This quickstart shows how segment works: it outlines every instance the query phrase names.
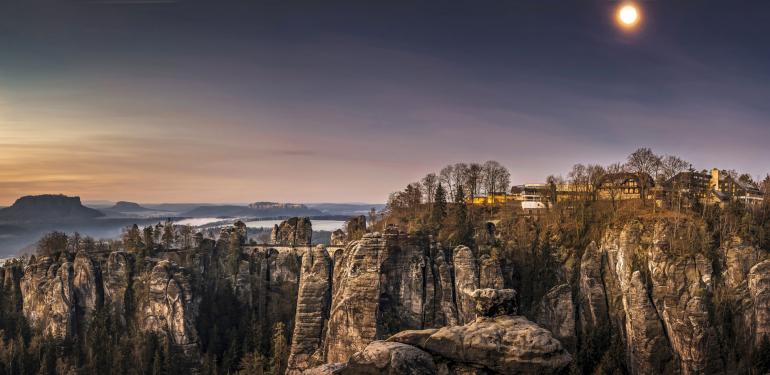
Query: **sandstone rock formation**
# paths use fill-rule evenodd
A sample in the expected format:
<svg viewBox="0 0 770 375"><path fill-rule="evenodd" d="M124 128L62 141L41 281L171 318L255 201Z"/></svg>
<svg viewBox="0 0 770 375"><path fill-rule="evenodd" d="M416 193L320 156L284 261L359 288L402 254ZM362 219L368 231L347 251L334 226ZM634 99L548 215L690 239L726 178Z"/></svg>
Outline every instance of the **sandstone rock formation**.
<svg viewBox="0 0 770 375"><path fill-rule="evenodd" d="M435 330L425 331L415 336L405 333L392 337L392 341L403 340L419 348L444 361L481 368L500 374L551 374L558 373L570 364L572 357L548 331L520 316L500 316L495 318L482 317L462 326L446 327Z"/></svg>
<svg viewBox="0 0 770 375"><path fill-rule="evenodd" d="M341 374L344 369L348 366L344 363L330 363L308 369L302 372L301 375L334 375Z"/></svg>
<svg viewBox="0 0 770 375"><path fill-rule="evenodd" d="M333 246L344 246L347 242L348 241L346 233L342 230L341 229L337 229L331 233L330 241L330 245Z"/></svg>
<svg viewBox="0 0 770 375"><path fill-rule="evenodd" d="M297 300L297 305L294 330L288 363L288 374L294 374L306 369L320 365L324 362L322 347L324 328L328 317L331 300L331 282L332 262L324 246L320 245L304 254L302 258L302 269Z"/></svg>
<svg viewBox="0 0 770 375"><path fill-rule="evenodd" d="M535 319L537 323L548 329L570 350L574 350L576 344L575 339L576 334L575 315L575 310L572 298L571 289L569 284L561 284L551 289L543 298L541 302Z"/></svg>
<svg viewBox="0 0 770 375"><path fill-rule="evenodd" d="M295 246L305 246L310 245L312 236L312 228L310 219L306 217L298 218L299 217L294 217L275 225L271 234L271 243L276 245Z"/></svg>
<svg viewBox="0 0 770 375"><path fill-rule="evenodd" d="M266 304L267 306L265 320L267 321L267 327L271 328L278 322L284 322L289 330L288 332L292 332L297 303L297 299L301 268L300 260L295 253L289 252L279 252L271 250L267 253L266 265L267 269L262 273L268 275L267 280L267 285L263 285L264 290L261 294L266 295Z"/></svg>
<svg viewBox="0 0 770 375"><path fill-rule="evenodd" d="M433 263L433 268L436 279L436 289L435 296L437 313L435 323L436 326L451 326L459 324L459 318L457 308L455 301L455 290L452 278L453 272L453 267L446 259L444 252L440 250L436 252Z"/></svg>
<svg viewBox="0 0 770 375"><path fill-rule="evenodd" d="M664 325L673 351L677 357L681 373L686 374L715 373L721 372L723 367L718 358L718 344L715 330L711 323L708 308L712 286L712 270L710 265L700 253L693 257L680 258L669 255L670 244L669 239L672 229L665 225L657 225L653 245L648 252L648 266L652 287L652 301Z"/></svg>
<svg viewBox="0 0 770 375"><path fill-rule="evenodd" d="M681 236L689 231L677 227L664 220L654 222L631 221L620 228L611 229L606 233L599 250L592 244L586 249L581 260L579 282L578 309L583 335L589 335L592 330L611 326L615 333L622 335L631 372L636 374L657 373L680 373L684 374L721 373L725 369L716 327L713 305L714 278L711 261L696 250L682 255L682 250L674 248L675 242L684 243ZM747 271L759 256L752 248L736 243L725 250L724 285L734 291L727 294L740 302L736 311L751 312L752 299L746 289ZM752 322L747 326L759 326Z"/></svg>
<svg viewBox="0 0 770 375"><path fill-rule="evenodd" d="M751 272L754 267L764 260L763 252L755 247L747 244L740 238L734 237L729 244L722 248L724 263L722 267L722 279L726 288L725 296L732 309L736 318L733 328L735 332L732 342L741 352L750 352L763 337L757 332L763 330L761 322L756 320L758 315L762 315L763 311L757 311L756 304L763 305L761 294L752 295L749 284L749 279L753 276L755 281L754 292L758 291L758 281L763 277L768 277L761 272Z"/></svg>
<svg viewBox="0 0 770 375"><path fill-rule="evenodd" d="M89 321L92 312L96 310L102 303L103 294L101 276L94 263L83 251L77 253L73 265L73 275L74 273L73 286L77 305L84 321Z"/></svg>
<svg viewBox="0 0 770 375"><path fill-rule="evenodd" d="M764 260L751 268L748 278L748 284L754 308L754 316L753 320L754 334L754 343L759 344L765 335L770 338L770 260Z"/></svg>
<svg viewBox="0 0 770 375"><path fill-rule="evenodd" d="M262 332L260 345L269 347L270 333L275 324L282 321L290 335L288 373L344 374L355 373L517 374L562 372L573 352L576 366L585 366L587 345L597 346L589 361L620 361L631 374L686 374L750 372L752 356L763 335L770 335L770 260L767 252L737 238L725 242L720 249L699 249L701 242L687 244L682 234L699 232L694 223L662 220L638 220L607 228L598 244L590 243L582 253L552 244L547 278L536 291L503 289L504 285L518 285L512 270L523 269L516 258L501 260L501 255L511 252L499 241L493 246L446 248L428 235L409 235L392 226L381 233L369 233L330 254L324 247L245 246L237 263L227 261L229 239L200 239L201 249L180 251L160 251L143 257L125 252L63 254L56 257L32 257L23 270L19 261L0 268L0 283L7 296L18 296L18 307L34 329L59 338L80 339L87 315L108 304L124 323L135 322L138 330L170 338L175 350L180 349L192 360L201 353L196 328L200 299L232 286L238 308L249 309ZM288 245L298 238L295 228L275 233ZM538 325L515 315L517 298L521 298L522 307Z"/></svg>
<svg viewBox="0 0 770 375"><path fill-rule="evenodd" d="M579 313L581 326L583 335L586 335L600 327L608 324L608 314L607 297L603 281L602 272L605 262L605 255L599 251L598 247L595 242L591 242L585 250L581 259L580 268L579 291Z"/></svg>
<svg viewBox="0 0 770 375"><path fill-rule="evenodd" d="M335 265L333 282L336 286L333 297L327 331L324 344L327 363L344 362L354 353L364 349L371 342L377 339L377 315L379 306L380 286L380 257L385 247L385 239L378 233L364 235L363 240L350 243L339 261L339 265Z"/></svg>
<svg viewBox="0 0 770 375"><path fill-rule="evenodd" d="M513 289L493 289L487 288L485 289L478 289L473 292L471 296L475 303L475 311L477 317L494 317L504 315L515 315L517 312L515 301L516 293Z"/></svg>
<svg viewBox="0 0 770 375"><path fill-rule="evenodd" d="M404 329L418 329L431 324L435 312L434 297L436 285L425 244L420 243L417 238L408 236L397 230L388 230L383 234L384 246L380 252L379 313L385 319L380 319L378 331L383 337Z"/></svg>
<svg viewBox="0 0 770 375"><path fill-rule="evenodd" d="M125 324L125 316L126 312L125 307L127 303L127 293L131 285L132 280L133 256L127 252L119 251L109 254L103 276L104 300L110 304L111 308L115 311L117 316L120 317L122 323Z"/></svg>
<svg viewBox="0 0 770 375"><path fill-rule="evenodd" d="M453 259L454 265L454 271L455 289L458 313L459 321L462 324L475 320L475 304L471 296L474 290L479 289L478 264L476 259L471 249L465 246L460 246L454 249Z"/></svg>
<svg viewBox="0 0 770 375"><path fill-rule="evenodd" d="M194 297L188 276L176 265L168 261L162 261L153 267L151 272L143 277L144 293L148 294L142 298L138 298L141 303L137 310L137 320L141 322L140 329L145 331L166 334L171 338L173 343L190 352L198 342L197 333L195 329L195 323L198 302Z"/></svg>
<svg viewBox="0 0 770 375"><path fill-rule="evenodd" d="M356 240L360 239L367 231L367 221L366 216L362 215L349 218L345 226L347 238L349 241Z"/></svg>
<svg viewBox="0 0 770 375"><path fill-rule="evenodd" d="M378 341L374 341L368 345L363 350L352 355L349 360L346 367L339 373L352 375L363 374L373 374L394 375L399 374L408 375L432 375L437 373L436 366L431 355L416 347L396 342Z"/></svg>
<svg viewBox="0 0 770 375"><path fill-rule="evenodd" d="M75 319L76 299L73 283L73 268L72 263L66 262L60 265L47 256L42 256L26 267L20 285L23 298L23 313L33 327L42 330L45 335L61 339L70 338L74 332L76 323Z"/></svg>
<svg viewBox="0 0 770 375"><path fill-rule="evenodd" d="M505 287L501 267L499 261L485 254L479 257L479 288L502 289Z"/></svg>

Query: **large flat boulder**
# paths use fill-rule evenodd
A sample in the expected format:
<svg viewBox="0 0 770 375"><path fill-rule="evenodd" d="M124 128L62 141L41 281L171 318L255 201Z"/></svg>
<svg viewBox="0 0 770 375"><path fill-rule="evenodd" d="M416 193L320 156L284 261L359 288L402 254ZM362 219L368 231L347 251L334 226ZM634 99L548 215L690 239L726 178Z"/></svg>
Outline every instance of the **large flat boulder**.
<svg viewBox="0 0 770 375"><path fill-rule="evenodd" d="M521 316L500 316L492 318L481 317L466 325L441 328L430 334L431 330L419 331L406 331L388 339L394 341L403 341L416 346L442 360L457 364L486 369L501 374L551 374L561 372L572 360L570 355L550 332Z"/></svg>
<svg viewBox="0 0 770 375"><path fill-rule="evenodd" d="M416 347L398 342L374 341L363 350L354 354L349 360L346 368L339 372L344 375L413 375L432 375L438 373L432 356L426 352Z"/></svg>

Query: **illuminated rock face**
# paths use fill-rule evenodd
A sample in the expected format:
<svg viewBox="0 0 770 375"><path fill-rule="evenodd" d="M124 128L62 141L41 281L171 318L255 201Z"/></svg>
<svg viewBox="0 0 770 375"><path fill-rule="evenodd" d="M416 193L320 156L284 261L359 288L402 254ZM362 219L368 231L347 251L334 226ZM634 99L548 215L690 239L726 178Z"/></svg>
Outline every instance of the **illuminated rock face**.
<svg viewBox="0 0 770 375"><path fill-rule="evenodd" d="M477 260L474 256L471 249L465 246L456 247L453 254L454 268L455 292L456 297L459 320L462 325L475 319L475 304L471 295L479 286L478 265Z"/></svg>
<svg viewBox="0 0 770 375"><path fill-rule="evenodd" d="M373 340L382 339L401 330L459 324L458 307L455 302L456 288L453 282L452 265L431 240L421 237L409 236L394 228L382 233L365 234L361 240L350 243L334 262L333 293L330 315L324 343L324 353L327 362L343 362L354 353L364 349ZM475 319L475 305L470 295L478 286L477 270L474 265L468 278L472 280L466 289L468 295L466 301L470 320ZM463 250L462 256L473 256Z"/></svg>
<svg viewBox="0 0 770 375"><path fill-rule="evenodd" d="M23 312L32 327L39 329L46 335L60 339L70 339L74 333L76 321L76 309L75 292L73 282L73 266L69 261L62 264L55 262L49 257L40 257L37 261L28 265L24 270L24 275L20 281L20 287L23 300Z"/></svg>
<svg viewBox="0 0 770 375"><path fill-rule="evenodd" d="M110 253L107 259L105 269L103 270L104 292L104 298L110 305L113 310L120 319L122 324L126 324L125 317L127 300L133 274L133 268L134 256L126 252L120 251Z"/></svg>
<svg viewBox="0 0 770 375"><path fill-rule="evenodd" d="M523 317L503 315L495 317L479 317L465 325L415 331L404 331L383 341L373 341L363 349L351 355L347 362L311 370L306 374L394 374L398 375L419 374L559 374L572 362L572 357L549 332Z"/></svg>
<svg viewBox="0 0 770 375"><path fill-rule="evenodd" d="M607 230L599 244L592 243L583 251L579 264L573 266L540 300L535 319L546 328L570 350L579 350L578 340L606 340L613 337L623 345L622 354L628 370L635 374L659 373L674 374L724 373L736 368L746 368L749 364L720 356L720 351L732 351L744 359L768 331L768 299L770 264L766 252L753 248L736 237L710 257L696 244L682 240L682 233L699 230L690 223L674 223L664 220L652 221L632 221ZM719 335L724 330L716 310L730 308L733 317L728 328L736 335L726 339L731 343L729 348L720 346L725 338ZM722 275L715 275L714 264L719 266Z"/></svg>
<svg viewBox="0 0 770 375"><path fill-rule="evenodd" d="M146 298L141 298L137 311L137 321L141 322L140 330L165 334L171 337L173 343L192 353L198 341L195 326L195 320L197 316L198 308L188 276L174 264L168 261L161 261L152 268L151 272L142 276L142 280L148 289Z"/></svg>
<svg viewBox="0 0 770 375"><path fill-rule="evenodd" d="M770 329L770 260L767 253L735 238L707 254L676 235L695 229L665 221L631 221L606 230L600 240L566 258L569 249L558 248L554 276L547 284L532 284L541 291L528 305L517 305L528 291L505 289L513 284L510 272L520 266L499 260L505 249L478 256L489 248L473 249L465 246L443 247L429 236L407 234L392 226L382 233L369 233L330 252L324 247L245 247L238 262L228 262L228 242L201 241L205 246L195 251L161 251L148 258L126 252L65 254L9 264L0 269L1 286L36 331L58 338L78 339L94 311L109 305L121 325L133 322L138 330L168 338L178 351L196 359L201 349L196 324L206 287L231 288L235 299L258 320L264 346L277 322L285 324L289 348L288 373L353 373L369 365L379 373L509 373L554 372L563 367L570 353L577 358L583 342L611 341L616 355L632 374L677 374L726 373L749 366L750 355ZM732 337L725 337L717 311L730 308ZM719 355L727 350L741 355L735 359ZM484 340L494 343L494 347L478 344Z"/></svg>
<svg viewBox="0 0 770 375"><path fill-rule="evenodd" d="M332 262L324 246L320 245L305 253L302 258L300 283L297 299L297 305L294 330L288 363L288 374L295 374L312 367L323 364L323 338L324 328L328 318L331 300L331 282Z"/></svg>
<svg viewBox="0 0 770 375"><path fill-rule="evenodd" d="M306 217L301 218L295 217L284 221L279 224L275 225L271 234L271 243L276 245L293 246L307 246L311 244L312 234L312 227L310 219Z"/></svg>

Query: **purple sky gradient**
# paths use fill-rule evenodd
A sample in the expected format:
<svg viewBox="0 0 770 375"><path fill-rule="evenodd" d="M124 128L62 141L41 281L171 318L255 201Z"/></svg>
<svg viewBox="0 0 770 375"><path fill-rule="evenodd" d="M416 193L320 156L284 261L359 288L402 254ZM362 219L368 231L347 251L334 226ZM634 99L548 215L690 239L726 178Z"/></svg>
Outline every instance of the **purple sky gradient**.
<svg viewBox="0 0 770 375"><path fill-rule="evenodd" d="M420 7L337 4L293 6L277 4L257 6L235 1L219 5L202 1L155 4L97 4L76 2L35 9L15 0L0 6L0 204L8 204L21 195L60 192L91 200L102 199L153 202L244 202L264 200L315 202L382 202L393 191L448 163L498 160L511 170L513 183L538 182L550 174L565 174L574 162L606 164L622 160L638 146L679 155L701 168L735 169L759 176L770 172L770 82L768 40L770 22L761 2L729 7L727 2L714 1L697 8L683 3L643 2L646 25L633 37L617 32L609 18L614 2L591 1L584 6L524 1L509 6L499 2Z"/></svg>

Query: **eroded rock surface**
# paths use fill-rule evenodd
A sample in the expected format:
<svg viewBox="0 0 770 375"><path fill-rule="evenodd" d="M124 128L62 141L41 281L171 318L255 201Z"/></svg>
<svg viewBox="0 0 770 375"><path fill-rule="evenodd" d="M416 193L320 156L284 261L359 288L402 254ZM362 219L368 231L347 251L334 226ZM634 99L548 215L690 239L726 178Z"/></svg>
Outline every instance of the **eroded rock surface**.
<svg viewBox="0 0 770 375"><path fill-rule="evenodd" d="M305 246L310 245L312 237L312 228L310 219L306 217L294 217L275 225L271 234L271 243L276 245L297 246Z"/></svg>
<svg viewBox="0 0 770 375"><path fill-rule="evenodd" d="M375 341L367 345L365 349L354 354L350 358L346 367L339 373L349 375L371 374L396 375L432 375L437 373L436 366L431 355L416 347L398 342L379 341Z"/></svg>
<svg viewBox="0 0 770 375"><path fill-rule="evenodd" d="M669 254L670 244L669 239L672 235L672 229L664 224L658 224L655 229L653 243L648 252L648 266L652 287L652 296L653 302L663 323L673 351L679 362L680 371L684 374L717 373L721 372L723 367L719 359L718 344L715 330L710 321L708 305L712 288L712 267L701 254L686 258L676 257Z"/></svg>
<svg viewBox="0 0 770 375"><path fill-rule="evenodd" d="M753 321L754 333L754 342L757 346L766 335L770 338L770 260L765 260L752 267L749 273L748 280L748 284L754 307L754 317Z"/></svg>
<svg viewBox="0 0 770 375"><path fill-rule="evenodd" d="M475 320L475 303L471 296L474 291L479 288L478 263L471 249L465 246L458 246L454 251L453 255L455 288L455 292L459 321L462 324Z"/></svg>
<svg viewBox="0 0 770 375"><path fill-rule="evenodd" d="M73 282L73 265L69 261L60 265L47 256L42 256L25 268L23 277L20 282L20 286L23 298L23 313L33 327L42 330L42 334L61 339L72 338L76 323L75 319L76 299Z"/></svg>
<svg viewBox="0 0 770 375"><path fill-rule="evenodd" d="M103 275L103 280L104 300L109 303L111 307L122 321L125 325L125 316L126 312L125 308L127 301L127 293L131 285L132 279L132 273L133 255L122 251L109 253Z"/></svg>
<svg viewBox="0 0 770 375"><path fill-rule="evenodd" d="M353 242L347 246L334 270L334 282L336 286L334 292L325 340L326 363L345 362L354 353L364 349L371 342L377 339L377 314L379 306L380 284L380 254L385 250L385 239L378 233L364 235L362 240Z"/></svg>
<svg viewBox="0 0 770 375"><path fill-rule="evenodd" d="M512 289L495 289L488 288L484 289L477 289L470 295L475 303L475 311L477 317L494 317L504 315L514 315L517 313L516 302L516 292Z"/></svg>
<svg viewBox="0 0 770 375"><path fill-rule="evenodd" d="M303 370L320 365L324 362L322 344L324 327L328 317L331 300L331 282L332 262L324 246L320 245L305 253L302 258L302 264L296 311L295 324L288 363L288 374L296 374Z"/></svg>
<svg viewBox="0 0 770 375"><path fill-rule="evenodd" d="M584 335L587 335L601 326L608 324L608 314L607 297L603 281L602 270L605 260L605 254L599 251L596 243L592 242L585 250L581 259L579 285L580 295L579 303L581 326Z"/></svg>
<svg viewBox="0 0 770 375"><path fill-rule="evenodd" d="M500 261L486 254L479 257L479 287L483 289L485 288L496 289L501 289L505 288Z"/></svg>
<svg viewBox="0 0 770 375"><path fill-rule="evenodd" d="M433 269L436 276L436 295L437 313L435 325L440 326L451 326L459 324L459 320L457 308L455 301L455 290L452 278L453 272L453 266L447 261L443 251L438 251L434 259Z"/></svg>
<svg viewBox="0 0 770 375"><path fill-rule="evenodd" d="M168 334L174 344L190 350L196 345L198 340L195 328L195 321L197 313L197 301L194 297L188 276L176 265L168 261L160 261L154 266L149 274L144 276L144 288L143 293L147 293L146 297L138 299L142 303L137 310L137 319L140 323L140 328L144 331Z"/></svg>
<svg viewBox="0 0 770 375"><path fill-rule="evenodd" d="M548 329L570 350L574 350L576 344L575 340L576 334L575 327L575 310L572 298L571 288L568 284L561 284L551 289L543 298L540 304L537 314L536 321L544 327Z"/></svg>
<svg viewBox="0 0 770 375"><path fill-rule="evenodd" d="M415 335L405 333L392 337L393 341L403 340L445 361L485 369L502 374L549 374L558 373L568 366L572 359L569 353L564 349L559 341L552 336L550 332L520 316L501 316L493 318L479 318L466 325L440 328L431 333L426 331ZM420 337L429 334L428 338Z"/></svg>
<svg viewBox="0 0 770 375"><path fill-rule="evenodd" d="M331 233L330 241L330 245L333 246L344 246L348 241L346 233L342 230L341 229L337 229Z"/></svg>
<svg viewBox="0 0 770 375"><path fill-rule="evenodd" d="M82 251L75 256L73 267L73 286L78 307L84 321L89 321L91 315L102 303L103 293L101 276L94 262Z"/></svg>

